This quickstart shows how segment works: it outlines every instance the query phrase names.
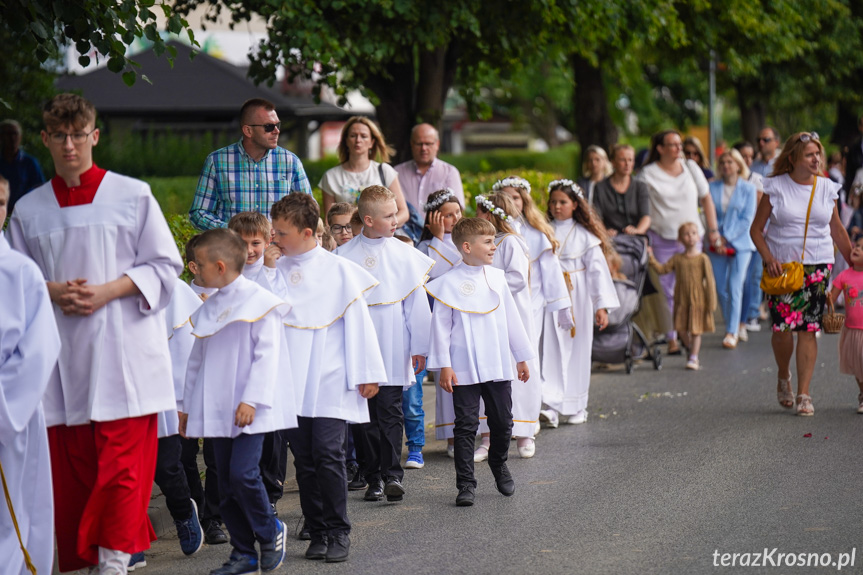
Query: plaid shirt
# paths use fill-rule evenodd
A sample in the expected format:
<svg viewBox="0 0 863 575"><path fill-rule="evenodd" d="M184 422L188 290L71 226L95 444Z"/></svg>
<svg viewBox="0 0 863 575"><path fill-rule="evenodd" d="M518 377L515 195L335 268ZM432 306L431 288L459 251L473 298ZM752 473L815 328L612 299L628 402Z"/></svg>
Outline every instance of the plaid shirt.
<svg viewBox="0 0 863 575"><path fill-rule="evenodd" d="M269 217L270 207L279 199L291 192L313 193L299 157L280 146L267 151L261 160L256 162L246 153L241 141L211 153L205 161L189 214L192 224L202 230L226 226L232 216L244 211L260 212Z"/></svg>

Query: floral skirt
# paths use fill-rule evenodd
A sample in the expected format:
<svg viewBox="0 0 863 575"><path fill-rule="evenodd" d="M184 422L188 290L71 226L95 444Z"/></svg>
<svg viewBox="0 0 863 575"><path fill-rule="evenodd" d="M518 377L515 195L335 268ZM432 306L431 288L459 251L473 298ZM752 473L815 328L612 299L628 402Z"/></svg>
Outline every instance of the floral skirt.
<svg viewBox="0 0 863 575"><path fill-rule="evenodd" d="M782 295L767 295L768 308L771 316L774 332L785 332L798 331L817 332L822 329L821 323L826 300L827 290L832 269L832 264L803 265L804 275L804 285L800 290Z"/></svg>

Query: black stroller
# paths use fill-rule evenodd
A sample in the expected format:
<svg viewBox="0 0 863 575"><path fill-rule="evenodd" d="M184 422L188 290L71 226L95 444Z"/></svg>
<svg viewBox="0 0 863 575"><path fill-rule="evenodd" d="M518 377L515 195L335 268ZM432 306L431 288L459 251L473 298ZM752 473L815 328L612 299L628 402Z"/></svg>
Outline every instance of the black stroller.
<svg viewBox="0 0 863 575"><path fill-rule="evenodd" d="M655 370L661 370L662 360L658 344L650 344L642 331L632 320L639 311L642 293L647 279L647 269L648 261L646 237L621 234L613 238L613 243L622 260L621 273L626 276L627 280L613 280L621 306L608 312L608 327L602 332L595 328L592 350L592 361L610 364L625 364L626 373L631 374L635 359L652 359Z"/></svg>

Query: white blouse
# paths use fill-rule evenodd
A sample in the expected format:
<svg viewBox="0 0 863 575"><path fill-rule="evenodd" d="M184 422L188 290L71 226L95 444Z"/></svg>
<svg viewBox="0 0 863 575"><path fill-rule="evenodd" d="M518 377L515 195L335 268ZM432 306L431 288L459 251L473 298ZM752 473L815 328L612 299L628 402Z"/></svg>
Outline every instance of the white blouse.
<svg viewBox="0 0 863 575"><path fill-rule="evenodd" d="M672 240L677 239L679 227L685 222L693 222L697 225L699 236L705 234L699 211L699 200L709 194L709 186L700 168L693 160L687 160L681 164L683 169L679 175L672 176L666 172L655 162L644 167L637 178L649 185L649 191L651 222L651 230L663 238Z"/></svg>

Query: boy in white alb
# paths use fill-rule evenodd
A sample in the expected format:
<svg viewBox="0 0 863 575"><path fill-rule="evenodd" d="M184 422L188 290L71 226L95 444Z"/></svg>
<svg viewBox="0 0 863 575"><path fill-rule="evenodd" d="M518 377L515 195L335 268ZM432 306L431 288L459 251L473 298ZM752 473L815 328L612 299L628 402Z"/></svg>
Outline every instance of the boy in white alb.
<svg viewBox="0 0 863 575"><path fill-rule="evenodd" d="M377 285L376 279L354 263L328 252L316 244L314 236L320 208L311 196L304 194L290 194L274 204L271 210L274 240L284 255L277 261L277 268L285 281L293 306L284 321L298 406L298 428L289 430L288 435L294 460L302 510L309 527L311 542L305 554L306 559L340 562L348 559L350 544L349 535L351 525L347 517L347 488L344 445L347 423L365 423L369 421L367 400L378 392L378 383L386 381L386 373L375 331L364 297L365 292Z"/></svg>
<svg viewBox="0 0 863 575"><path fill-rule="evenodd" d="M126 573L131 554L148 548L155 535L147 514L157 457L157 413L176 407L163 313L183 266L172 235L147 183L101 169L93 163L93 150L99 139L94 106L80 96L61 93L45 104L43 143L50 150L57 176L17 201L7 233L11 246L35 260L46 280L62 342L60 357L43 400L51 453L59 571L70 571L98 565L102 573Z"/></svg>
<svg viewBox="0 0 863 575"><path fill-rule="evenodd" d="M404 419L402 408L402 393L404 388L416 385L415 376L425 368L431 317L431 313L423 286L434 262L414 248L393 237L398 223L395 196L389 189L376 185L365 188L360 195L357 206L364 223L362 234L337 249L336 253L362 266L381 283L367 294L366 299L386 366L386 383L381 382L378 394L369 400L370 423L363 425L361 434L366 444L366 467L362 471L369 485L363 499L378 502L385 494L388 501L402 501L405 490L402 481L405 473L400 464Z"/></svg>
<svg viewBox="0 0 863 575"><path fill-rule="evenodd" d="M478 428L480 397L484 402L490 433L488 462L495 479L497 489L506 496L514 494L515 484L506 464L513 425L511 383L514 378L512 358L516 361L517 378L523 382L529 379L528 360L535 357L534 347L522 323L503 271L492 267L495 250L495 227L490 223L477 217L459 220L453 229L453 240L462 255L462 262L447 273L427 284L426 291L436 300L433 313L430 352L427 363L428 370L440 370L440 387L452 394L455 414L454 449L458 494L456 501L457 506L473 505L477 483L474 474L474 442Z"/></svg>
<svg viewBox="0 0 863 575"><path fill-rule="evenodd" d="M246 247L240 236L231 230L213 229L202 233L195 247L195 256L200 278L205 286L219 288L189 319L196 339L189 360L184 392L179 404L181 433L185 436L212 438L215 455L219 470L220 511L230 534L233 553L222 567L211 571L211 575L236 575L277 569L285 558L286 527L272 512L259 471L264 433L297 425L290 380L288 355L281 322L289 307L281 298L242 276ZM256 540L260 546L260 560L255 547Z"/></svg>
<svg viewBox="0 0 863 575"><path fill-rule="evenodd" d="M0 230L0 291L3 295L3 311L0 315L0 467L4 473L20 535L16 531L10 511L0 511L0 555L5 573L26 574L25 557L20 547L24 546L38 573L51 573L54 551L53 508L51 496L51 473L48 440L42 406L42 398L60 353L60 342L53 311L42 273L32 261L11 249ZM10 191L8 182L0 175L0 222L5 221ZM0 507L7 507L4 498Z"/></svg>

